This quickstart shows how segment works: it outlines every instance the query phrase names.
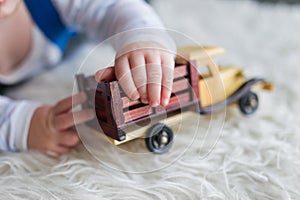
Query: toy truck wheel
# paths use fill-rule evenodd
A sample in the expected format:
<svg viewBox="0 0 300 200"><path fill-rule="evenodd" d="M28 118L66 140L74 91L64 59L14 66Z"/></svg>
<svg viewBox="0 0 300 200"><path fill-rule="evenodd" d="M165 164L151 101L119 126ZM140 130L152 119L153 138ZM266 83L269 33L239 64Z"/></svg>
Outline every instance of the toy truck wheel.
<svg viewBox="0 0 300 200"><path fill-rule="evenodd" d="M254 113L257 109L259 104L258 96L254 92L250 91L244 95L239 101L239 107L242 113L246 115L250 115Z"/></svg>
<svg viewBox="0 0 300 200"><path fill-rule="evenodd" d="M158 123L154 125L148 130L146 140L145 138L146 145L149 151L158 154L162 154L168 151L172 145L173 139L173 132L171 128L166 125L161 123Z"/></svg>

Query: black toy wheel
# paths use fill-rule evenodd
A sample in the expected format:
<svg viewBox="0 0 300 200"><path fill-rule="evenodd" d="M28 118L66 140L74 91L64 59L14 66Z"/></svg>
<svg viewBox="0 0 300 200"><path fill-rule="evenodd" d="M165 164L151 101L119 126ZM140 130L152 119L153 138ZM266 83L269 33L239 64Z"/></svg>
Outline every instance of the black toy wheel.
<svg viewBox="0 0 300 200"><path fill-rule="evenodd" d="M173 132L171 128L166 125L161 123L158 123L154 125L148 130L146 140L145 138L146 145L149 151L158 154L162 154L169 150L172 145L173 139Z"/></svg>
<svg viewBox="0 0 300 200"><path fill-rule="evenodd" d="M239 107L242 113L246 115L250 115L254 113L257 109L259 104L258 96L254 92L250 91L244 95L239 101Z"/></svg>

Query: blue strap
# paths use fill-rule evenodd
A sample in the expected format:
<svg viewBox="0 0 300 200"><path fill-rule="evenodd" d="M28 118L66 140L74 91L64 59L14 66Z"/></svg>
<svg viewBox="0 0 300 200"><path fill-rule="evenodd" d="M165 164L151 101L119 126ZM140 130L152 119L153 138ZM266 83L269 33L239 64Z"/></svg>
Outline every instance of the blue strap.
<svg viewBox="0 0 300 200"><path fill-rule="evenodd" d="M64 51L69 41L76 33L73 31L67 28L63 23L58 13L51 0L25 0L26 5L34 21L47 38L55 44L63 51Z"/></svg>

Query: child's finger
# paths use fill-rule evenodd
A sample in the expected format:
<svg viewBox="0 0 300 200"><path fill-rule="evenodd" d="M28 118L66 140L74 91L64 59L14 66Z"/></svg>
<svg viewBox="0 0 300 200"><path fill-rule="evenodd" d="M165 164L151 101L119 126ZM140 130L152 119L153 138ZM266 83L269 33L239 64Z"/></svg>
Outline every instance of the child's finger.
<svg viewBox="0 0 300 200"><path fill-rule="evenodd" d="M174 64L175 66L174 59L173 60L172 56L166 55L162 55L162 86L161 99L162 105L166 106L169 102L170 97L173 85L174 73Z"/></svg>
<svg viewBox="0 0 300 200"><path fill-rule="evenodd" d="M140 96L136 87L133 80L131 72L129 63L127 57L123 56L124 57L121 57L116 60L115 73L118 80L122 88L128 97L132 100L137 100Z"/></svg>
<svg viewBox="0 0 300 200"><path fill-rule="evenodd" d="M130 56L129 60L131 68L131 72L136 88L137 88L140 95L141 101L146 104L147 102L148 104L147 87L147 74L146 70L144 54L142 53L140 53L136 52L138 53L134 53Z"/></svg>
<svg viewBox="0 0 300 200"><path fill-rule="evenodd" d="M115 68L113 67L110 67L103 69L96 72L95 77L95 78L97 82L106 81L111 81L116 80L115 73Z"/></svg>
<svg viewBox="0 0 300 200"><path fill-rule="evenodd" d="M93 110L91 109L86 109L74 113L70 112L62 114L58 116L54 117L53 124L54 129L58 131L60 131L65 130L74 126L74 125L83 123L92 119L95 117L95 114Z"/></svg>
<svg viewBox="0 0 300 200"><path fill-rule="evenodd" d="M60 101L53 107L54 114L57 115L61 113L67 112L71 109L73 105L74 107L83 103L87 100L86 94L82 92L72 96L71 96Z"/></svg>
<svg viewBox="0 0 300 200"><path fill-rule="evenodd" d="M162 73L160 57L159 55L155 55L151 54L146 56L146 60L147 80L147 87L148 97L150 104L150 106L155 107L159 105L160 103L161 85L162 77Z"/></svg>
<svg viewBox="0 0 300 200"><path fill-rule="evenodd" d="M70 152L71 148L63 146L58 144L53 151L54 152L58 154L59 155L65 154L69 152Z"/></svg>
<svg viewBox="0 0 300 200"><path fill-rule="evenodd" d="M58 143L54 144L51 144L53 145L47 147L46 149L42 149L42 151L44 151L48 154L52 156L57 156L67 153L71 150L69 147L64 147L66 146L61 145Z"/></svg>
<svg viewBox="0 0 300 200"><path fill-rule="evenodd" d="M79 143L80 139L76 131L68 130L66 131L64 131L60 133L58 137L59 137L58 141L60 145L64 146L65 147L73 147L77 145Z"/></svg>

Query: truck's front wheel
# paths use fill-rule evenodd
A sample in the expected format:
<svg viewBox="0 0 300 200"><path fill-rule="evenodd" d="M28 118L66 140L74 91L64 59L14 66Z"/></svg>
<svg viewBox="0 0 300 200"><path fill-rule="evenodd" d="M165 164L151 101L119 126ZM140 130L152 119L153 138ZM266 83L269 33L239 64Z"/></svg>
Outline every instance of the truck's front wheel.
<svg viewBox="0 0 300 200"><path fill-rule="evenodd" d="M152 152L158 154L162 154L168 151L172 145L173 139L173 132L171 128L166 125L161 123L158 123L154 125L148 130L146 140L145 138L147 148Z"/></svg>
<svg viewBox="0 0 300 200"><path fill-rule="evenodd" d="M257 109L259 104L258 96L254 92L250 91L242 97L239 101L239 107L242 113L246 115L250 115L254 113Z"/></svg>

